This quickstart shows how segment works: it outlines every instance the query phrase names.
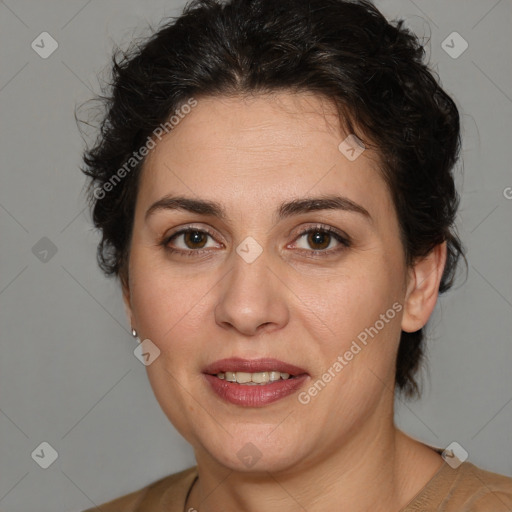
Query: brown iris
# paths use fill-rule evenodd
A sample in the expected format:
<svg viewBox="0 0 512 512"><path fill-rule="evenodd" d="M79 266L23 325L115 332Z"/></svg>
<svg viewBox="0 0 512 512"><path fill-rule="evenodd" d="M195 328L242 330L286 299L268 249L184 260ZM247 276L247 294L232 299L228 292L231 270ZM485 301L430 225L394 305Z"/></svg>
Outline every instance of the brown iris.
<svg viewBox="0 0 512 512"><path fill-rule="evenodd" d="M318 250L320 249L324 249L329 246L331 236L329 234L319 231L315 231L308 234L308 243L314 248ZM316 245L320 245L320 247L313 247Z"/></svg>
<svg viewBox="0 0 512 512"><path fill-rule="evenodd" d="M199 231L189 231L184 234L184 240L186 245L191 249L195 249L204 247L206 243L207 239L207 235Z"/></svg>

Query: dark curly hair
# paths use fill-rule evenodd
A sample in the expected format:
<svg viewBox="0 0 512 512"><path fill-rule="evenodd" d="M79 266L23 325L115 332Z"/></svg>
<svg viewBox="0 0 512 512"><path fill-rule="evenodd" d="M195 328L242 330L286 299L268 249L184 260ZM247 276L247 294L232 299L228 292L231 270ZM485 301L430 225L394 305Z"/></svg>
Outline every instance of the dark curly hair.
<svg viewBox="0 0 512 512"><path fill-rule="evenodd" d="M381 159L381 171L392 195L400 226L402 241L408 265L428 254L438 243L447 242L447 261L440 286L440 293L452 287L458 258L465 253L453 226L459 201L452 173L460 151L459 113L454 101L445 93L424 61L425 52L417 37L404 27L402 19L391 24L369 1L319 0L194 0L185 7L183 14L167 23L147 39L133 43L127 51L114 51L109 93L99 98L104 109L98 137L93 146L85 150L83 172L91 178L88 194L95 226L101 230L102 238L98 247L98 261L105 274L118 276L123 285L127 285L129 250L138 182L144 158L134 163L131 169L125 170L135 151L155 136L154 132L192 98L273 92L280 90L316 93L333 101L339 112L342 126L362 140L365 146L376 149ZM420 395L415 375L423 358L423 333L421 329L412 333L402 332L396 363L396 386L407 396Z"/></svg>

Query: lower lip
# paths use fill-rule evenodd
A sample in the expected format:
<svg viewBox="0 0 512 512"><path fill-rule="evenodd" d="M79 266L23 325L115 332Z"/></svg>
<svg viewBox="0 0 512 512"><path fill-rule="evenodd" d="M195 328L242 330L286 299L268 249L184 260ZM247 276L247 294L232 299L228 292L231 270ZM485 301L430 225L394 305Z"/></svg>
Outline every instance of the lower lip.
<svg viewBox="0 0 512 512"><path fill-rule="evenodd" d="M265 384L249 385L245 385L229 382L212 375L204 374L206 379L215 393L221 398L229 403L249 407L260 407L275 402L292 394L300 388L308 377L306 374L284 380L283 379Z"/></svg>

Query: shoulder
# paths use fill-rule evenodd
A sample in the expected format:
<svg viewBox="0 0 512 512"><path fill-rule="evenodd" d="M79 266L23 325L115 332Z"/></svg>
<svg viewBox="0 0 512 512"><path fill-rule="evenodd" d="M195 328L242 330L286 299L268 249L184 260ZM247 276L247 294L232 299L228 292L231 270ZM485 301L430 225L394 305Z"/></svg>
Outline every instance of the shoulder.
<svg viewBox="0 0 512 512"><path fill-rule="evenodd" d="M144 512L148 511L155 512L164 511L169 512L173 512L173 505L177 507L177 511L183 508L185 497L189 489L197 475L197 469L195 466L182 471L166 476L144 487L110 501L84 511L82 512Z"/></svg>
<svg viewBox="0 0 512 512"><path fill-rule="evenodd" d="M435 510L441 512L512 512L512 478L482 469L466 461L454 470L446 462L443 465L430 481L407 507L402 512L409 512L421 510Z"/></svg>
<svg viewBox="0 0 512 512"><path fill-rule="evenodd" d="M454 495L459 497L459 500L465 499L472 512L484 512L488 511L497 512L505 511L507 512L512 511L512 478L502 475L487 471L477 467L470 463L461 464L461 472L454 489Z"/></svg>

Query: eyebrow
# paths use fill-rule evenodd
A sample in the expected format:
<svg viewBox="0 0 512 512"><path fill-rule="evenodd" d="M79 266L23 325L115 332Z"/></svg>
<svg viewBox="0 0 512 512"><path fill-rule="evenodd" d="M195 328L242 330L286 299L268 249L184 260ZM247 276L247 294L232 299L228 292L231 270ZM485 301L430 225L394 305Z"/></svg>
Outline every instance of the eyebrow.
<svg viewBox="0 0 512 512"><path fill-rule="evenodd" d="M292 216L320 210L340 210L359 214L371 221L372 217L365 208L351 200L342 196L330 195L328 196L299 198L281 204L276 211L278 219L283 219ZM182 196L177 196L167 195L157 201L150 206L146 212L145 219L146 220L158 211L167 210L182 210L197 214L204 215L213 216L223 220L227 219L226 213L223 207L217 202L206 200L194 199Z"/></svg>

